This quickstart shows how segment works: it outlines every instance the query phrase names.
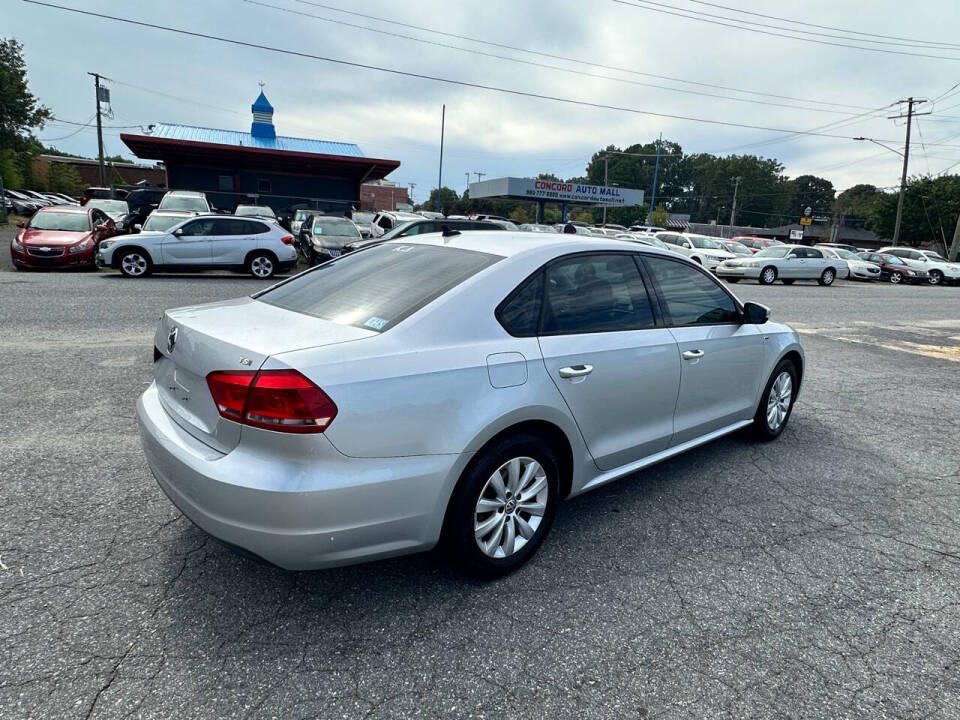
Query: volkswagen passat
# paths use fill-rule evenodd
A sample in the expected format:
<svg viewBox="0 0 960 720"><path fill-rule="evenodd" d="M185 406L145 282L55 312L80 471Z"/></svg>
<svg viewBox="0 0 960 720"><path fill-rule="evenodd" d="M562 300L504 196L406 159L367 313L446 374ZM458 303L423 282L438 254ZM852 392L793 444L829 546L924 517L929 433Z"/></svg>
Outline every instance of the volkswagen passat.
<svg viewBox="0 0 960 720"><path fill-rule="evenodd" d="M155 380L137 403L145 457L164 492L185 515L206 531L287 569L312 569L426 550L442 541L462 568L486 576L509 572L531 557L548 532L559 502L736 430L750 428L759 439L775 439L787 425L805 367L798 336L790 327L769 322L766 307L739 301L701 266L676 254L616 239L561 235L453 231L388 242L337 258L250 297L165 312L155 335Z"/></svg>

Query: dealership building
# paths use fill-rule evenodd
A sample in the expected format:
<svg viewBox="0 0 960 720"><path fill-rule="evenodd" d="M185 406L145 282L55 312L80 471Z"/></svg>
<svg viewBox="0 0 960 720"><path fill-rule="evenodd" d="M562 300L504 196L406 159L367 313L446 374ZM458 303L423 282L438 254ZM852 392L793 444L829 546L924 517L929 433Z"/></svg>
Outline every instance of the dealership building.
<svg viewBox="0 0 960 720"><path fill-rule="evenodd" d="M547 203L560 205L563 221L567 219L568 205L578 205L596 207L624 207L639 206L643 204L644 194L642 190L629 189L616 186L599 186L577 183L528 178L503 177L469 184L469 195L471 199L489 198L534 201L538 204L537 221L543 223L545 207Z"/></svg>
<svg viewBox="0 0 960 720"><path fill-rule="evenodd" d="M334 212L344 212L360 207L361 185L382 179L400 165L399 161L366 157L356 144L277 135L273 120L274 110L262 91L251 107L252 121L249 132L162 123L152 125L148 134L122 134L121 139L138 158L162 161L166 171L166 186L171 189L203 191L217 208L232 209L239 203L256 203L269 205L279 211L295 206L307 206Z"/></svg>

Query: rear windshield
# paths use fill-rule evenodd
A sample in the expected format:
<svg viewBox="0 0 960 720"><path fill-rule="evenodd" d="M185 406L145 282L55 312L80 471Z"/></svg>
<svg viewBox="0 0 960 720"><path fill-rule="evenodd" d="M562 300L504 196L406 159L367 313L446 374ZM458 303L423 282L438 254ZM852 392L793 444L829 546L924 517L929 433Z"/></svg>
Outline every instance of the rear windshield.
<svg viewBox="0 0 960 720"><path fill-rule="evenodd" d="M160 202L159 209L207 212L209 208L205 199L201 197L189 196L172 195L168 193Z"/></svg>
<svg viewBox="0 0 960 720"><path fill-rule="evenodd" d="M411 314L472 276L501 259L499 256L456 248L411 244L388 243L351 253L300 275L254 297L262 302L334 322L382 332L392 327Z"/></svg>

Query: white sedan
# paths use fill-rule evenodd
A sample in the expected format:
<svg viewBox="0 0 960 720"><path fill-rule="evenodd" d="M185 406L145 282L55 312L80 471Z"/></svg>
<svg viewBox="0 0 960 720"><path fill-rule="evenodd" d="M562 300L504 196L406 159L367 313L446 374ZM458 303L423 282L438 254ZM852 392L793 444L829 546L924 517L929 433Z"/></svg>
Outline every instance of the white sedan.
<svg viewBox="0 0 960 720"><path fill-rule="evenodd" d="M843 248L829 247L820 246L815 249L822 251L827 258L834 258L843 261L846 265L849 271L847 275L839 275L842 279L861 280L879 280L881 272L880 267L876 264L865 260L850 251Z"/></svg>
<svg viewBox="0 0 960 720"><path fill-rule="evenodd" d="M738 258L721 262L716 271L717 275L733 283L745 278L757 279L760 284L770 285L779 279L785 284L789 285L800 279L817 280L821 285L828 286L833 284L837 277L845 277L848 271L846 261L825 256L821 249L799 245L781 245L762 250L749 258Z"/></svg>
<svg viewBox="0 0 960 720"><path fill-rule="evenodd" d="M258 278L270 278L277 272L291 269L297 264L297 254L292 235L274 223L256 218L243 218L219 215L192 216L172 226L165 232L152 232L145 230L136 235L120 236L101 242L95 259L98 266L115 268L128 277L143 277L154 270L192 272L210 269L223 269L247 272Z"/></svg>

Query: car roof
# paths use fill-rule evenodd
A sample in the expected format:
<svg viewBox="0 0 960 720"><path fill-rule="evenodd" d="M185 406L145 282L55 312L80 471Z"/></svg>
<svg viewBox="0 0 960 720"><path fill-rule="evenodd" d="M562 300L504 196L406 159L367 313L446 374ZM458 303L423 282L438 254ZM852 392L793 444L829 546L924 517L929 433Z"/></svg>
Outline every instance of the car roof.
<svg viewBox="0 0 960 720"><path fill-rule="evenodd" d="M417 244L451 247L508 257L517 256L534 251L552 248L565 253L612 250L650 252L674 259L680 257L676 253L651 246L607 236L597 236L577 234L545 233L532 233L517 231L490 232L464 230L455 235L444 236L440 233L431 233L391 239L386 244L406 245Z"/></svg>
<svg viewBox="0 0 960 720"><path fill-rule="evenodd" d="M197 215L190 211L163 209L164 210L156 209L151 211L150 215L159 215L171 217L196 217Z"/></svg>
<svg viewBox="0 0 960 720"><path fill-rule="evenodd" d="M206 195L203 192L186 190L168 190L165 194L172 194L179 195L201 197Z"/></svg>
<svg viewBox="0 0 960 720"><path fill-rule="evenodd" d="M85 214L89 212L89 208L86 206L67 206L62 205L58 206L48 206L38 209L38 212L42 212L46 213L50 212L61 213L71 213L76 214L83 213Z"/></svg>

